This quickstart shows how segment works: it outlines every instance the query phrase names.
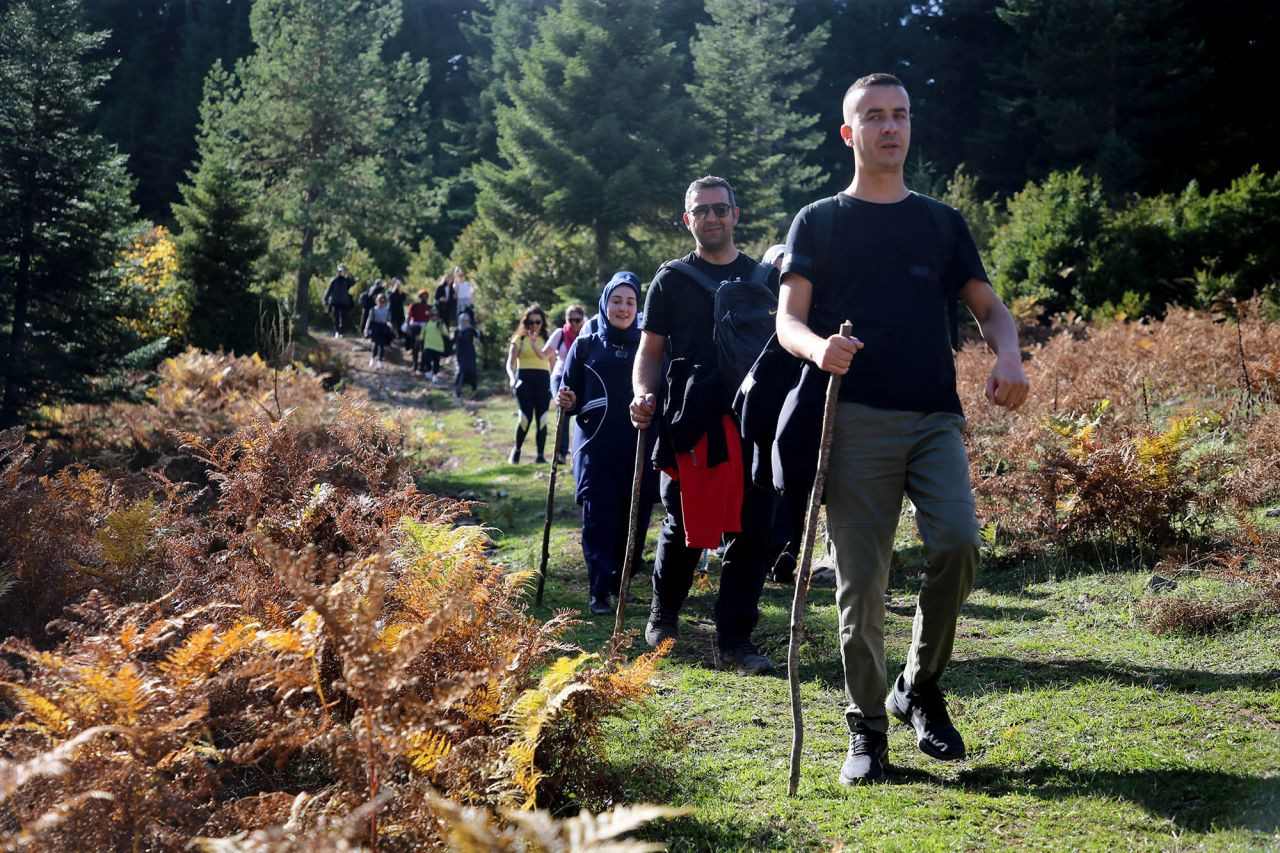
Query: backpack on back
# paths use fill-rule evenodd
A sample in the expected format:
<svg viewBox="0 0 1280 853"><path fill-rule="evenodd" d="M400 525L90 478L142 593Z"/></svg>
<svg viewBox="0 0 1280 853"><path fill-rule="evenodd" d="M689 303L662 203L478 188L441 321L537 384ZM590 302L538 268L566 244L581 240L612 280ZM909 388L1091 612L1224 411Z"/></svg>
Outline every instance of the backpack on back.
<svg viewBox="0 0 1280 853"><path fill-rule="evenodd" d="M774 268L770 265L757 264L749 279L731 282L717 282L711 276L694 266L681 260L673 260L665 263L663 267L677 270L704 288L714 299L714 334L719 372L730 398L775 331L778 295L767 285Z"/></svg>

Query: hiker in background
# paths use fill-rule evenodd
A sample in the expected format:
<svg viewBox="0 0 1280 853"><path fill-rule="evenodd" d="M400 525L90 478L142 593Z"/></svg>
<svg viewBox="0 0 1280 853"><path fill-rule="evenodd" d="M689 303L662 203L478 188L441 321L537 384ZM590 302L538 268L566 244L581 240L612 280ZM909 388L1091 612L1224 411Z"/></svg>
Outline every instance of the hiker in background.
<svg viewBox="0 0 1280 853"><path fill-rule="evenodd" d="M731 413L732 387L719 371L713 294L691 276L664 263L648 289L642 325L643 333L633 375L632 422L640 430L654 423L665 355L671 356L669 399L659 427L669 430L674 420L692 421L701 436L686 466L666 466L660 482L661 499L667 511L660 533L653 575L653 597L645 637L651 646L678 635L678 615L687 597L702 551L724 541L723 570L715 611L716 629L715 664L745 674L769 673L774 667L750 639L759 617L758 604L765 580L772 495L751 483L749 460ZM707 176L693 181L686 191L683 220L695 241L695 249L680 260L724 288L745 284L758 274L759 264L736 248L732 234L740 216L730 183L721 177Z"/></svg>
<svg viewBox="0 0 1280 853"><path fill-rule="evenodd" d="M456 320L457 305L456 294L453 284L455 274L451 271L442 276L434 292L435 313L451 326Z"/></svg>
<svg viewBox="0 0 1280 853"><path fill-rule="evenodd" d="M382 368L385 349L394 340L394 328L391 321L391 314L386 293L379 293L376 298L374 307L369 311L364 331L364 335L372 341L372 350L369 366L376 369Z"/></svg>
<svg viewBox="0 0 1280 853"><path fill-rule="evenodd" d="M411 368L415 373L420 372L424 369L422 354L422 330L432 315L431 307L428 303L429 292L423 288L417 295L417 301L409 305L404 330L409 341L412 353Z"/></svg>
<svg viewBox="0 0 1280 853"><path fill-rule="evenodd" d="M474 325L475 321L474 302L474 292L473 285L466 278L463 269L456 265L452 272L452 284L455 296L457 313L468 312Z"/></svg>
<svg viewBox="0 0 1280 853"><path fill-rule="evenodd" d="M506 364L509 381L518 405L518 422L515 430L514 445L508 460L512 464L519 463L523 441L530 428L534 428L538 463L545 463L545 446L547 431L545 420L551 397L549 381L549 362L555 353L547 346L548 335L546 314L538 304L527 307L510 339Z"/></svg>
<svg viewBox="0 0 1280 853"><path fill-rule="evenodd" d="M477 391L478 386L476 341L482 337L479 331L472 323L470 312L458 315L458 325L453 337L456 367L455 396L461 397L464 383L470 385L473 396Z"/></svg>
<svg viewBox="0 0 1280 853"><path fill-rule="evenodd" d="M385 292L385 285L382 279L378 279L361 295L360 302L362 310L360 327L363 331L368 328L368 322L369 314L376 304L377 296Z"/></svg>
<svg viewBox="0 0 1280 853"><path fill-rule="evenodd" d="M333 336L340 339L343 335L346 315L354 304L351 289L355 284L355 280L349 273L345 264L339 263L337 267L337 274L330 282L325 294L323 302L326 308L332 315L334 331Z"/></svg>
<svg viewBox="0 0 1280 853"><path fill-rule="evenodd" d="M441 361L446 348L445 340L448 330L438 316L430 316L424 325L420 335L423 354L421 361L421 373L425 377L429 374L430 380L433 384L443 379L440 374L441 368Z"/></svg>
<svg viewBox="0 0 1280 853"><path fill-rule="evenodd" d="M555 351L555 358L551 369L550 380L551 384L550 389L554 399L559 390L565 363L569 350L583 329L585 310L582 305L572 304L565 310L565 325L555 330L549 337L547 345ZM561 435L561 443L555 450L559 462L563 463L568 450L570 431L567 424Z"/></svg>
<svg viewBox="0 0 1280 853"><path fill-rule="evenodd" d="M573 466L577 501L582 507L582 548L589 579L589 611L596 615L613 613L629 534L634 450L638 434L630 422L631 372L641 333L637 320L641 284L634 272L616 272L604 289L599 301L600 328L596 333L577 336L567 356L557 402L564 412L578 416L574 444ZM643 549L644 534L657 492L657 474L649 467L643 481L636 544L638 551ZM643 433L651 450L657 431ZM581 305L569 308L583 316Z"/></svg>
<svg viewBox="0 0 1280 853"><path fill-rule="evenodd" d="M391 320L397 337L407 343L407 337L402 330L405 322L405 307L407 295L403 289L403 283L400 278L394 277L390 288L387 292L388 304L391 314Z"/></svg>
<svg viewBox="0 0 1280 853"><path fill-rule="evenodd" d="M900 81L885 73L857 79L844 94L841 136L854 158L851 185L837 196L807 205L793 220L784 257L777 325L778 340L790 353L842 377L826 489L829 528L836 547L837 603L850 744L838 778L847 785L883 782L888 753L888 715L914 727L918 747L930 757L951 761L965 757L965 743L950 719L940 681L952 654L959 612L970 591L979 555L978 527L963 436L965 423L957 390L954 356L956 299L964 300L996 358L986 385L987 401L1014 410L1026 400L1028 389L1013 318L992 289L968 227L959 211L907 190L903 169L911 140L910 99ZM926 560L906 664L888 691L884 652L885 598L894 539L904 495L913 502ZM851 319L855 337L841 337L838 326Z"/></svg>

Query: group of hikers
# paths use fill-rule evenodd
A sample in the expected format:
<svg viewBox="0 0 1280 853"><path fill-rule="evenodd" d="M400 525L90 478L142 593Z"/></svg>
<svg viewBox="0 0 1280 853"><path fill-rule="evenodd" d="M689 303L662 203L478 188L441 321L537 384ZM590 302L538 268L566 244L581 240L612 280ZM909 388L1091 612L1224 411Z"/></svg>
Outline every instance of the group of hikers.
<svg viewBox="0 0 1280 853"><path fill-rule="evenodd" d="M618 271L603 288L594 319L576 304L553 334L540 307L527 308L510 342L507 371L521 411L510 461L518 462L525 435L533 429L540 462L544 457L549 402L575 417L573 464L592 614L611 612L625 558L631 499L639 500L641 532L657 500L665 510L658 537L645 639L650 646L678 640L680 614L705 549L721 547L722 571L715 607L715 664L745 674L767 673L775 667L752 641L762 589L780 547L794 557L816 469L827 376L840 375L825 491L830 548L834 550L839 631L850 745L838 778L847 785L874 783L886 778L889 716L913 727L920 750L937 759L964 758L965 744L950 718L940 682L952 654L959 612L970 591L979 557L978 526L962 435L965 423L956 385L957 299L970 311L995 358L985 389L988 403L1016 410L1029 395L1014 320L992 288L967 225L958 211L906 188L903 169L910 141L910 99L899 79L884 73L855 80L843 97L840 133L854 160L853 180L841 194L806 205L794 218L784 246L774 247L759 264L733 244L739 212L729 180L709 175L693 181L685 192L683 220L695 243L691 253L662 265L644 293L635 273ZM885 662L885 601L893 543L904 496L912 502L926 559L905 666L890 682ZM761 354L745 378L731 356L741 297L766 287L773 338L765 347L800 375L764 413L745 411L764 385ZM633 468L637 441L645 441L641 471ZM847 319L854 334L839 332Z"/></svg>
<svg viewBox="0 0 1280 853"><path fill-rule="evenodd" d="M390 284L379 278L358 296L361 313L358 329L371 343L369 366L377 371L383 367L386 349L398 342L411 354L411 370L434 383L443 382L442 359L453 355L456 363L455 393L461 395L463 387L469 384L474 394L478 384L476 343L480 333L476 325L473 287L461 267L456 266L440 279L433 293L425 289L419 290L414 301L409 302L402 278L392 278ZM326 310L332 315L334 338L343 337L347 315L356 303L351 294L356 282L345 263L338 263L336 275L330 282L323 299Z"/></svg>

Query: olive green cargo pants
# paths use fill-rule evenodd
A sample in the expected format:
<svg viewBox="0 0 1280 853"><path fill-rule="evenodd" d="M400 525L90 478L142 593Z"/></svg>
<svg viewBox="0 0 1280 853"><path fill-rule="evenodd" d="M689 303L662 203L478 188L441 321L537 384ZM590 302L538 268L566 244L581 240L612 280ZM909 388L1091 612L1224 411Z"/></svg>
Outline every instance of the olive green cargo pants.
<svg viewBox="0 0 1280 853"><path fill-rule="evenodd" d="M916 608L905 673L908 684L939 679L951 657L959 612L970 591L979 557L978 528L962 434L965 419L955 414L896 411L843 402L839 402L826 488L829 533L836 550L839 633L847 702L846 716L851 729L861 725L881 732L888 731L884 704L888 689L884 650L885 596L895 533L905 493L913 502L927 565Z"/></svg>

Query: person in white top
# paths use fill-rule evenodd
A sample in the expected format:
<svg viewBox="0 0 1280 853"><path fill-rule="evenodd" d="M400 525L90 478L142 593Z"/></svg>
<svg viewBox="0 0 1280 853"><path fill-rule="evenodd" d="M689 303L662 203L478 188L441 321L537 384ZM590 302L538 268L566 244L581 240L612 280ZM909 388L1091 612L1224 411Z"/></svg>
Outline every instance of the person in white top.
<svg viewBox="0 0 1280 853"><path fill-rule="evenodd" d="M471 313L474 320L474 297L472 284L466 280L464 270L459 266L455 266L453 273L453 286L456 297L456 309L459 314L465 311Z"/></svg>

